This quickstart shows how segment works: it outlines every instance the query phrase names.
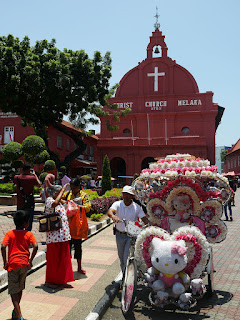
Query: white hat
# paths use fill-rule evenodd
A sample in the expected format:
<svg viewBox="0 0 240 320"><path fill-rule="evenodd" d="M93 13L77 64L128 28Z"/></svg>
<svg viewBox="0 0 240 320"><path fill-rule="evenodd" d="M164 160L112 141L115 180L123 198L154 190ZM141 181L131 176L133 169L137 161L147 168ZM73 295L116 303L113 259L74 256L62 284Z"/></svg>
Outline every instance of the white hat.
<svg viewBox="0 0 240 320"><path fill-rule="evenodd" d="M133 188L130 186L127 185L123 187L122 192L123 193L127 193L133 195L135 195Z"/></svg>

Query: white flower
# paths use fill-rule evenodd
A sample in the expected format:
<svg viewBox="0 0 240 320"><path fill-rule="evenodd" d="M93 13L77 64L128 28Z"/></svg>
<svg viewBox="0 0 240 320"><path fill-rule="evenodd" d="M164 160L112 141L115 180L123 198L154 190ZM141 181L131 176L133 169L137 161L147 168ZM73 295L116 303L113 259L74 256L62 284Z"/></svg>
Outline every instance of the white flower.
<svg viewBox="0 0 240 320"><path fill-rule="evenodd" d="M149 172L145 172L141 174L141 178L148 178L150 176Z"/></svg>
<svg viewBox="0 0 240 320"><path fill-rule="evenodd" d="M198 161L198 166L201 167L203 167L203 161L201 160Z"/></svg>
<svg viewBox="0 0 240 320"><path fill-rule="evenodd" d="M185 162L179 162L178 165L179 168L183 168L185 166Z"/></svg>
<svg viewBox="0 0 240 320"><path fill-rule="evenodd" d="M212 172L210 171L204 171L206 172L206 176L209 177L213 176L212 175Z"/></svg>
<svg viewBox="0 0 240 320"><path fill-rule="evenodd" d="M185 160L185 167L189 167L187 168L191 167L191 162L189 160Z"/></svg>
<svg viewBox="0 0 240 320"><path fill-rule="evenodd" d="M169 164L166 162L164 162L162 166L163 169L165 169L169 168Z"/></svg>
<svg viewBox="0 0 240 320"><path fill-rule="evenodd" d="M207 171L202 171L201 174L202 177L206 177L207 175Z"/></svg>
<svg viewBox="0 0 240 320"><path fill-rule="evenodd" d="M198 162L194 160L191 162L191 166L193 167L197 167L198 166Z"/></svg>
<svg viewBox="0 0 240 320"><path fill-rule="evenodd" d="M170 177L172 176L172 171L166 171L165 174L165 176Z"/></svg>
<svg viewBox="0 0 240 320"><path fill-rule="evenodd" d="M203 160L203 166L207 167L210 166L210 161L208 160Z"/></svg>

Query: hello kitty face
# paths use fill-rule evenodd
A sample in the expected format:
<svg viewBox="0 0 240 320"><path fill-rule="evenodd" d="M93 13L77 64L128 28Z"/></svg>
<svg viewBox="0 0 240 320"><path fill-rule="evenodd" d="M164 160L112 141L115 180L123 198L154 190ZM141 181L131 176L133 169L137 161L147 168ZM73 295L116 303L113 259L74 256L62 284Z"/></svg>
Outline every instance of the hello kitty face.
<svg viewBox="0 0 240 320"><path fill-rule="evenodd" d="M186 210L190 209L191 205L191 201L189 196L184 194L180 194L176 195L173 199L172 204L173 202L173 206L175 210Z"/></svg>
<svg viewBox="0 0 240 320"><path fill-rule="evenodd" d="M152 241L152 246L153 250L151 258L151 262L154 268L163 273L175 274L181 271L186 267L187 263L186 249L185 242L181 240L179 241L164 241L156 237Z"/></svg>

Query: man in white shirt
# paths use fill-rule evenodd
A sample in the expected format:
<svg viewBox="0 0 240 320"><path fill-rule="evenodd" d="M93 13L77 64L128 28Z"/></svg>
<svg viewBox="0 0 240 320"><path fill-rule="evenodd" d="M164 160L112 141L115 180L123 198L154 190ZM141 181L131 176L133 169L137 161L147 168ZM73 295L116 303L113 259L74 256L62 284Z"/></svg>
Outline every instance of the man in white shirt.
<svg viewBox="0 0 240 320"><path fill-rule="evenodd" d="M145 215L145 214L140 206L133 201L134 196L135 196L133 188L130 186L124 186L122 193L123 200L121 200L114 202L108 211L108 216L115 222L116 238L117 247L118 251L118 255L120 260L120 264L122 272L124 272L127 260L129 250L131 242L131 238L127 234L125 231L125 226L124 222L119 221L124 219L127 221L136 221L140 219L146 224L150 223Z"/></svg>

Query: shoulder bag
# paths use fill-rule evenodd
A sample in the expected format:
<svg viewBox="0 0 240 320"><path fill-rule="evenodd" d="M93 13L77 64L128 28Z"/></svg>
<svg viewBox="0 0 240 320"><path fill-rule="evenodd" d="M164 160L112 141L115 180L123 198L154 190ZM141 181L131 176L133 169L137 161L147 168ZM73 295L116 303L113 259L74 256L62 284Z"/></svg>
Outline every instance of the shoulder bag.
<svg viewBox="0 0 240 320"><path fill-rule="evenodd" d="M62 228L62 221L60 216L56 213L54 208L54 212L53 214L45 215L39 218L39 232L45 232L56 231Z"/></svg>

